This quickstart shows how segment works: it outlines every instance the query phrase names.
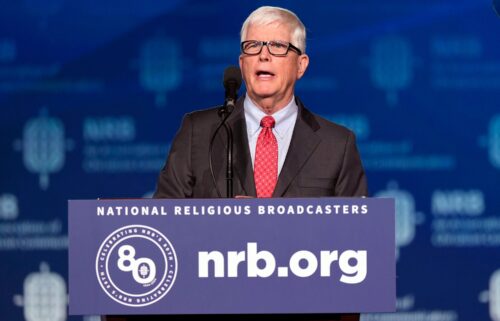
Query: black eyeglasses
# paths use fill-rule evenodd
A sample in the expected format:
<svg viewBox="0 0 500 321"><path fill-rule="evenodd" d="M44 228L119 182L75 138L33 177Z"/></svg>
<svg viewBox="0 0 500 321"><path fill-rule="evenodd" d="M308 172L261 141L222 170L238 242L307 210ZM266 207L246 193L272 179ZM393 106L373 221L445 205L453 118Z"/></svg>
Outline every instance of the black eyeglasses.
<svg viewBox="0 0 500 321"><path fill-rule="evenodd" d="M266 45L270 54L276 56L286 56L290 49L294 51L300 56L303 52L298 48L288 42L282 41L265 41L249 40L241 43L241 49L242 53L250 55L255 55L260 54L264 45Z"/></svg>

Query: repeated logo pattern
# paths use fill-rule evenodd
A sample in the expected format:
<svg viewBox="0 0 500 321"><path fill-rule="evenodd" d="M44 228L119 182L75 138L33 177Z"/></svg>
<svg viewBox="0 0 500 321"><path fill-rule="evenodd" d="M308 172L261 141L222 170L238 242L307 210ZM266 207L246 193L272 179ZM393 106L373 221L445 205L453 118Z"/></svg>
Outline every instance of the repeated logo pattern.
<svg viewBox="0 0 500 321"><path fill-rule="evenodd" d="M262 129L257 140L255 157L254 172L254 176L257 195L260 198L271 197L277 182L278 166L278 145L277 140L272 131L275 124L275 119L271 116L264 116L261 121L261 125Z"/></svg>

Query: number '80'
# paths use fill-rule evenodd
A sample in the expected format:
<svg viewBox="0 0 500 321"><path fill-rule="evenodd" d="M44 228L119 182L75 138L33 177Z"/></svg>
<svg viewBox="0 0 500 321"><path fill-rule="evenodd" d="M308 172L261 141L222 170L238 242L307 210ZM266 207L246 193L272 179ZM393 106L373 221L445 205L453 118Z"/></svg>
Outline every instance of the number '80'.
<svg viewBox="0 0 500 321"><path fill-rule="evenodd" d="M153 260L144 257L137 259L135 259L136 252L134 247L130 245L122 245L118 251L119 259L117 263L119 269L125 272L132 272L133 279L140 284L146 284L151 283L155 279L156 275L156 266Z"/></svg>

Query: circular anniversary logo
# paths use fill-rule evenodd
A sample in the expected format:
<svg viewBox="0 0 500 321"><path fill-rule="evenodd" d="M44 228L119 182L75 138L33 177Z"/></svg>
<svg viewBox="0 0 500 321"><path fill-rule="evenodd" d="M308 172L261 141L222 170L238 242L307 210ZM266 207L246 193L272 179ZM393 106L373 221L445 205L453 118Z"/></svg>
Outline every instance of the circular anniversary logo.
<svg viewBox="0 0 500 321"><path fill-rule="evenodd" d="M117 302L126 306L137 307L145 306L155 303L166 295L174 283L177 272L177 259L175 251L171 243L162 233L155 229L144 225L129 225L116 230L109 235L101 244L96 257L96 274L101 287L107 295Z"/></svg>

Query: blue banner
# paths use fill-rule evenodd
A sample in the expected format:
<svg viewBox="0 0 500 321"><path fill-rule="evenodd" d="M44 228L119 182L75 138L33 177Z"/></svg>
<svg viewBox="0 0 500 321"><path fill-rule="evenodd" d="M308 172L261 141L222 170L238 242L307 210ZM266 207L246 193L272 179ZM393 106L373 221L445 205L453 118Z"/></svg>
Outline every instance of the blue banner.
<svg viewBox="0 0 500 321"><path fill-rule="evenodd" d="M288 314L354 312L395 312L396 296L395 250L395 208L393 199L347 199L331 198L309 199L302 199L176 200L129 200L69 201L69 264L70 314Z"/></svg>

